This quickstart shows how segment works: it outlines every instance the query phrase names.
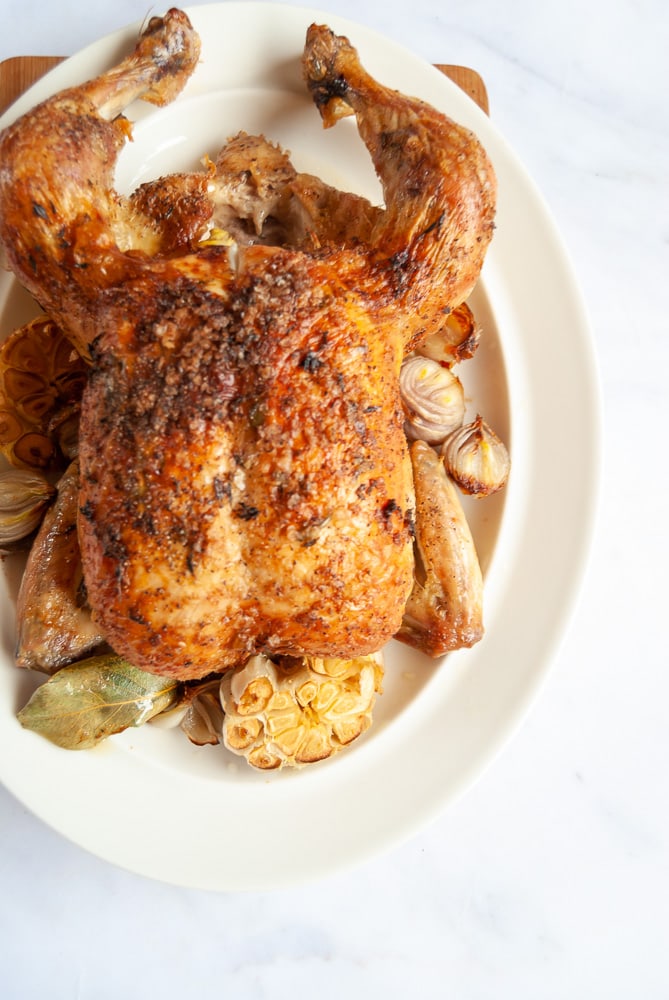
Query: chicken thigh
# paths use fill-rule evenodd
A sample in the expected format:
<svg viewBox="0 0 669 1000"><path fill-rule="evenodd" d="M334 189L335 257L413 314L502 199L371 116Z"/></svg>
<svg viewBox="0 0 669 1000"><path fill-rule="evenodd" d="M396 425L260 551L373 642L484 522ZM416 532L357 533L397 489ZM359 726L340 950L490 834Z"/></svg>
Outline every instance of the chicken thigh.
<svg viewBox="0 0 669 1000"><path fill-rule="evenodd" d="M97 623L116 652L143 669L187 680L223 670L257 653L351 657L377 650L398 631L413 581L413 484L398 391L398 371L406 350L439 328L448 312L469 294L478 276L493 227L496 182L486 155L473 135L431 108L377 84L365 71L348 41L319 25L308 29L303 76L326 126L352 113L383 185L385 205L378 208L297 173L277 150L271 212L285 232L280 245L240 240L233 249L206 238L222 206L244 215L230 188L254 178L248 165L241 171L234 147L199 174L159 181L125 200L113 188L114 164L132 128L120 112L138 96L159 104L174 99L199 60L199 41L184 12L173 9L150 22L131 55L104 76L51 98L11 126L0 137L0 238L12 270L92 363L82 404L78 530L88 599ZM251 191L251 218L262 194L260 181Z"/></svg>

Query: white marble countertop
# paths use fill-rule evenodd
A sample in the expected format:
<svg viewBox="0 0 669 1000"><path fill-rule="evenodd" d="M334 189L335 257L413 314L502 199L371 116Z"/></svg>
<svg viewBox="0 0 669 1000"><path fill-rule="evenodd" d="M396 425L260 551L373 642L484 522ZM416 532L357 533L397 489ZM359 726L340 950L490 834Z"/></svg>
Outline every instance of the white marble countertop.
<svg viewBox="0 0 669 1000"><path fill-rule="evenodd" d="M593 1000L658 1000L669 997L669 661L665 634L669 483L664 447L669 424L669 331L661 291L669 266L668 6L661 0L614 4L598 0L542 5L532 0L470 2L337 0L332 9L394 38L427 60L472 65L486 78L493 118L533 176L551 208L580 278L594 330L605 410L605 455L601 504L591 563L573 621L556 657L550 680L521 730L470 791L406 844L356 870L308 887L272 893L220 894L175 888L134 876L98 860L54 833L0 787L0 991L6 999L88 1000L147 995L176 999L220 994L238 998L453 996L461 1000ZM101 35L145 16L146 0L118 0L113 5L77 0L4 0L0 59L21 54L71 54Z"/></svg>

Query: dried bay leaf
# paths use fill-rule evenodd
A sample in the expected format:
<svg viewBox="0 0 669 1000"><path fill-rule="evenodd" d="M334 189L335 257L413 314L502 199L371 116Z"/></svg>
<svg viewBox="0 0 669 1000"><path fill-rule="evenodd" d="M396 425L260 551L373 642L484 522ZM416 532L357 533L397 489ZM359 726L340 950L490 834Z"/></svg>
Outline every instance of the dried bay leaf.
<svg viewBox="0 0 669 1000"><path fill-rule="evenodd" d="M27 704L17 715L21 725L65 749L89 749L107 737L132 726L138 726L170 707L178 697L180 685L176 681L139 670L115 654L104 654L61 668L34 692Z"/></svg>

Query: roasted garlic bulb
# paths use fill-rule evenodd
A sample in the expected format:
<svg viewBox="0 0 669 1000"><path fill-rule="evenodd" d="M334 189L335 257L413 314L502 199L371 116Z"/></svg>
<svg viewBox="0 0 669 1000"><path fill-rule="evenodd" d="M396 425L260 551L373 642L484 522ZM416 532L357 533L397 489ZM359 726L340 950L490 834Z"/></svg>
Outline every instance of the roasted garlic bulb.
<svg viewBox="0 0 669 1000"><path fill-rule="evenodd" d="M45 317L37 319L15 330L0 348L0 450L13 466L49 469L61 459L59 440L64 419L71 419L72 409L79 403L87 375L86 366L64 334L52 320ZM72 428L71 422L67 432L71 438Z"/></svg>
<svg viewBox="0 0 669 1000"><path fill-rule="evenodd" d="M46 509L57 491L40 473L22 469L10 469L0 473L0 548L13 544L27 537L40 525Z"/></svg>
<svg viewBox="0 0 669 1000"><path fill-rule="evenodd" d="M372 709L376 695L381 689L383 670L381 653L349 659L322 659L307 657L276 663L262 655L253 656L244 666L230 671L223 676L220 693L224 710L223 739L225 746L235 753L244 756L253 767L266 770L288 765L299 766L325 759L348 745L370 726Z"/></svg>
<svg viewBox="0 0 669 1000"><path fill-rule="evenodd" d="M436 361L417 355L411 355L403 362L400 373L400 392L405 414L405 432L409 440L420 439L432 444L439 444L456 428L462 425L465 412L465 402L463 386L452 370Z"/></svg>
<svg viewBox="0 0 669 1000"><path fill-rule="evenodd" d="M510 461L509 454L505 445L483 419L478 414L475 420L453 431L443 443L441 453L446 470L463 492L476 497L488 496L502 489L507 481L510 469Z"/></svg>

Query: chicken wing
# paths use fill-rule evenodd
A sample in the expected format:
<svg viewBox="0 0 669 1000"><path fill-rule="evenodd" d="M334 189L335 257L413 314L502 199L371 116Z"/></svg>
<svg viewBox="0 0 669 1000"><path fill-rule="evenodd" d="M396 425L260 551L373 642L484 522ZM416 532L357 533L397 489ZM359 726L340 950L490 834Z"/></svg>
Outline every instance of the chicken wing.
<svg viewBox="0 0 669 1000"><path fill-rule="evenodd" d="M175 9L151 21L132 55L97 80L55 96L11 126L0 137L0 236L14 273L91 359L91 372L81 405L79 535L87 597L97 622L115 651L143 669L187 679L220 671L258 653L353 657L377 650L398 631L413 581L413 484L398 391L399 366L408 347L434 331L473 287L492 233L495 195L494 174L474 136L421 102L401 96L370 79L347 40L318 25L309 29L304 53L304 77L326 125L352 112L384 186L385 206L377 209L298 174L285 162L275 164L280 186L270 209L288 234L280 247L240 240L234 251L203 238L219 212L234 201L230 187L236 168L232 155L195 177L158 182L128 201L113 190L114 164L131 128L119 112L139 96L160 103L173 98L197 63L200 44L185 14ZM176 215L166 224L160 200L178 201ZM359 208L357 221L345 226L346 206Z"/></svg>

